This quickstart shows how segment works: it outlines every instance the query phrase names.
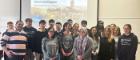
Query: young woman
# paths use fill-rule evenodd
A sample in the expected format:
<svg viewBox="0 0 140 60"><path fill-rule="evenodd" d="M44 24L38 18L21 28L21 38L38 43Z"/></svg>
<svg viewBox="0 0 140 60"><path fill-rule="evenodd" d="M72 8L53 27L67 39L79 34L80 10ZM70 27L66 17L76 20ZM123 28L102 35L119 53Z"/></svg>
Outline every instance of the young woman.
<svg viewBox="0 0 140 60"><path fill-rule="evenodd" d="M138 40L137 36L133 33L131 32L132 28L130 24L125 24L123 27L124 32L123 35L122 34L119 38L118 47L118 56L119 60L135 60L135 57L138 45Z"/></svg>
<svg viewBox="0 0 140 60"><path fill-rule="evenodd" d="M61 60L74 60L73 50L73 46L74 40L72 35L70 29L69 30L70 24L68 23L64 23L63 28L63 36L61 41L60 42L60 48L61 56Z"/></svg>
<svg viewBox="0 0 140 60"><path fill-rule="evenodd" d="M53 28L49 28L51 29L48 29L48 35L42 39L42 45L43 59L46 60L60 60L59 55L59 47L58 40L54 33L55 33L54 29Z"/></svg>
<svg viewBox="0 0 140 60"><path fill-rule="evenodd" d="M100 42L100 38L98 34L97 36L97 32L96 25L94 28L93 26L90 30L89 36L93 39L93 41L97 42L96 43L92 45L96 46L96 48L92 50L92 60L97 60L98 55L97 57L99 50Z"/></svg>
<svg viewBox="0 0 140 60"><path fill-rule="evenodd" d="M78 60L91 60L91 54L93 47L93 43L94 43L91 37L88 36L88 33L87 28L81 28L79 32L79 33L78 37L75 38L74 45L74 49L75 59Z"/></svg>
<svg viewBox="0 0 140 60"><path fill-rule="evenodd" d="M77 23L75 23L72 28L72 34L74 38L78 36L79 32L79 24Z"/></svg>
<svg viewBox="0 0 140 60"><path fill-rule="evenodd" d="M111 38L111 31L110 26L107 26L104 30L104 37L101 38L100 43L100 47L98 56L98 60L109 60L114 59L115 55L115 43L114 39Z"/></svg>
<svg viewBox="0 0 140 60"><path fill-rule="evenodd" d="M118 45L118 41L121 34L120 29L119 27L115 27L114 31L114 35L113 36L115 37L113 37L115 41L115 60L118 60L117 50L118 48L117 49Z"/></svg>

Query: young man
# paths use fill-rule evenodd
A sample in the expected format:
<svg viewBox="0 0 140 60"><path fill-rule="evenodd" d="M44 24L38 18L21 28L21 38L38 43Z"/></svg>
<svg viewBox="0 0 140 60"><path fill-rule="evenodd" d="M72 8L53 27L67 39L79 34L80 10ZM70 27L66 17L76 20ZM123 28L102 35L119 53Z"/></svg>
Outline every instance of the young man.
<svg viewBox="0 0 140 60"><path fill-rule="evenodd" d="M33 47L34 46L30 46L32 45L32 41L34 41L33 38L34 33L37 31L32 25L32 19L30 18L26 18L25 22L26 24L24 28L22 29L27 33L28 39L27 52L27 54L25 58L25 60L34 60L33 57L34 59L32 51Z"/></svg>
<svg viewBox="0 0 140 60"><path fill-rule="evenodd" d="M62 36L62 24L60 22L56 22L56 33L55 34L59 36Z"/></svg>
<svg viewBox="0 0 140 60"><path fill-rule="evenodd" d="M49 22L49 28L47 29L54 28L55 22L55 20L54 19L50 19Z"/></svg>
<svg viewBox="0 0 140 60"><path fill-rule="evenodd" d="M120 36L118 44L118 60L135 60L136 50L137 52L138 41L137 36L135 34L131 32L132 29L130 24L125 24L123 28L124 32L124 34Z"/></svg>
<svg viewBox="0 0 140 60"><path fill-rule="evenodd" d="M34 39L33 44L33 50L35 53L35 59L38 60L42 60L42 56L43 58L42 53L42 46L41 48L42 44L41 41L42 43L42 38L44 38L47 34L47 29L45 28L46 26L46 21L45 20L41 20L39 23L39 27L38 31L34 34L33 41Z"/></svg>
<svg viewBox="0 0 140 60"><path fill-rule="evenodd" d="M15 25L16 29L14 31L10 32L6 32L2 38L2 44L3 50L7 56L5 60L23 60L24 57L26 53L26 46L27 38L26 34L23 30L23 22L19 20L16 22L16 27Z"/></svg>

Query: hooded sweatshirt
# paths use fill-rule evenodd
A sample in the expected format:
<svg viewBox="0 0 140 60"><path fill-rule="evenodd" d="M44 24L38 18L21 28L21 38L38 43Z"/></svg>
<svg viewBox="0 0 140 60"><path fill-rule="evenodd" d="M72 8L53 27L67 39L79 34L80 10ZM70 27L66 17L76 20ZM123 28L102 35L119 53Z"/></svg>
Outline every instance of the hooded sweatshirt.
<svg viewBox="0 0 140 60"><path fill-rule="evenodd" d="M120 36L118 44L118 56L119 60L135 60L135 56L137 49L138 41L137 36L132 33L127 36L124 34L121 36Z"/></svg>

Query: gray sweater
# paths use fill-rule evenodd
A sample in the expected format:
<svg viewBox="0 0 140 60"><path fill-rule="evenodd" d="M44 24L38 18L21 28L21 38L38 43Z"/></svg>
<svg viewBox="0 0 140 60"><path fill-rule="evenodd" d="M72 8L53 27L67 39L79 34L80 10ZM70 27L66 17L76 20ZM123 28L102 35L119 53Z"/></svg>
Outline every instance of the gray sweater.
<svg viewBox="0 0 140 60"><path fill-rule="evenodd" d="M95 49L97 45L95 41L91 40L93 39L88 36L84 37L83 41L82 39L80 39L79 35L75 40L74 43L74 54L76 58L78 55L82 55L83 56L83 60L91 60L91 55L92 49Z"/></svg>
<svg viewBox="0 0 140 60"><path fill-rule="evenodd" d="M51 40L46 37L44 37L42 41L42 48L44 60L50 60L50 59L55 57L57 59L55 60L59 60L59 50L58 52L59 48L58 41L57 37L56 37L52 39Z"/></svg>

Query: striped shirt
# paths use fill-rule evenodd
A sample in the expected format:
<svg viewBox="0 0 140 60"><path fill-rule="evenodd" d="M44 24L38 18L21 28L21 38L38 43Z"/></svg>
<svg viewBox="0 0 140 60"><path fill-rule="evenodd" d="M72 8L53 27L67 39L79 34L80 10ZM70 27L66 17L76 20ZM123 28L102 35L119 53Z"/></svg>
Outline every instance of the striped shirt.
<svg viewBox="0 0 140 60"><path fill-rule="evenodd" d="M2 38L2 42L1 45L4 46L9 50L13 51L15 55L25 55L26 54L26 50L27 38L26 34L22 32L6 32Z"/></svg>

